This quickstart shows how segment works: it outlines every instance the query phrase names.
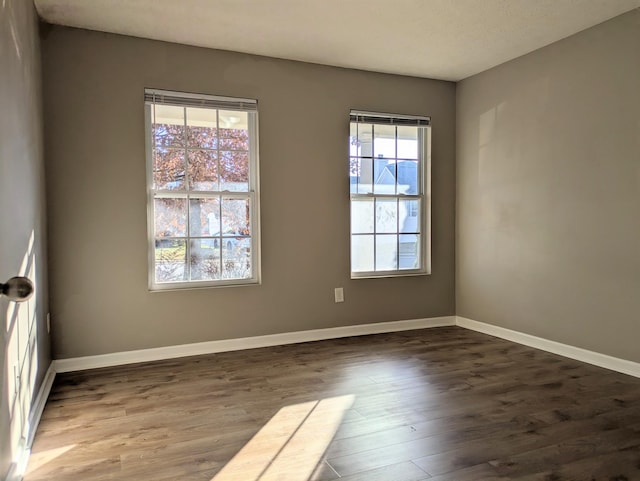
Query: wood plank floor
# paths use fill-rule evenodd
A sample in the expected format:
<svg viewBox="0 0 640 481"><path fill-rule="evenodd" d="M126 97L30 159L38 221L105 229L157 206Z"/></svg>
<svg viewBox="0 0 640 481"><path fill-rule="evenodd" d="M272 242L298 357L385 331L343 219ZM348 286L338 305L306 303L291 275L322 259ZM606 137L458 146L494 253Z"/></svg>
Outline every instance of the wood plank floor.
<svg viewBox="0 0 640 481"><path fill-rule="evenodd" d="M640 480L640 380L464 329L449 327L265 348L58 375L36 435L25 481L173 480L214 481L330 481L395 481L536 480L543 481Z"/></svg>

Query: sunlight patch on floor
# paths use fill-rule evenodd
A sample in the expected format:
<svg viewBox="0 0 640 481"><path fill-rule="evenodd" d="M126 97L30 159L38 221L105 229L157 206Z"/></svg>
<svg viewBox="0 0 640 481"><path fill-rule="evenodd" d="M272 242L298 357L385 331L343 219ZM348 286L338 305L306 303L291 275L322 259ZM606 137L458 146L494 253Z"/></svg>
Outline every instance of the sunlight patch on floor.
<svg viewBox="0 0 640 481"><path fill-rule="evenodd" d="M64 454L72 449L77 445L74 444L63 446L63 447L51 449L44 451L36 453L32 452L30 456L28 466L25 475L31 474L36 471L41 467L53 460Z"/></svg>
<svg viewBox="0 0 640 481"><path fill-rule="evenodd" d="M312 475L341 423L346 411L351 408L355 399L354 395L346 395L284 407L253 437L211 481L267 481L271 480L286 481L307 481Z"/></svg>

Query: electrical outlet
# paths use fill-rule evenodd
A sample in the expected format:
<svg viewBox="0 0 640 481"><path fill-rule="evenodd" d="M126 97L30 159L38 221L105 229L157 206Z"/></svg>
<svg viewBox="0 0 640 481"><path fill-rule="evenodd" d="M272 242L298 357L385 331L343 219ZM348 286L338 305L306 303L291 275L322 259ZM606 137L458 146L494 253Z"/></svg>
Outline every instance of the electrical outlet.
<svg viewBox="0 0 640 481"><path fill-rule="evenodd" d="M335 302L337 303L344 302L344 292L342 287L338 287L340 288L335 288L334 291Z"/></svg>
<svg viewBox="0 0 640 481"><path fill-rule="evenodd" d="M51 329L51 317L50 313L47 313L46 320L47 329L47 333L50 333Z"/></svg>

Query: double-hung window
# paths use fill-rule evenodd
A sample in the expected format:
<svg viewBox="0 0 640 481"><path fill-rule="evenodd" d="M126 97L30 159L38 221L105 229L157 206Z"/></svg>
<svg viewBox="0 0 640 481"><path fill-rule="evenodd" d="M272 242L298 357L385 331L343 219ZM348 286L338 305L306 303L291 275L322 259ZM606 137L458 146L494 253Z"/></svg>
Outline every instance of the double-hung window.
<svg viewBox="0 0 640 481"><path fill-rule="evenodd" d="M258 283L260 276L259 242L257 101L253 100L145 89L147 152L149 283L151 290L212 286L222 286Z"/></svg>
<svg viewBox="0 0 640 481"><path fill-rule="evenodd" d="M350 156L349 169L351 205L351 278L361 278L430 274L430 118L357 111L351 111L349 144Z"/></svg>

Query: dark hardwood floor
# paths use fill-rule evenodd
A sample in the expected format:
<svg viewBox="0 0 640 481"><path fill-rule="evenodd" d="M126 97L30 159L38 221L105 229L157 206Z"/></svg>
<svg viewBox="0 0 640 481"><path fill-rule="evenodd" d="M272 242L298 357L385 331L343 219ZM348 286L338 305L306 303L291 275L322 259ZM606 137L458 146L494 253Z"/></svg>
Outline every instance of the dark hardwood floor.
<svg viewBox="0 0 640 481"><path fill-rule="evenodd" d="M37 432L25 481L171 480L218 481L316 480L369 481L592 480L623 481L640 480L640 380L464 329L451 327L324 341L195 357L58 375Z"/></svg>

